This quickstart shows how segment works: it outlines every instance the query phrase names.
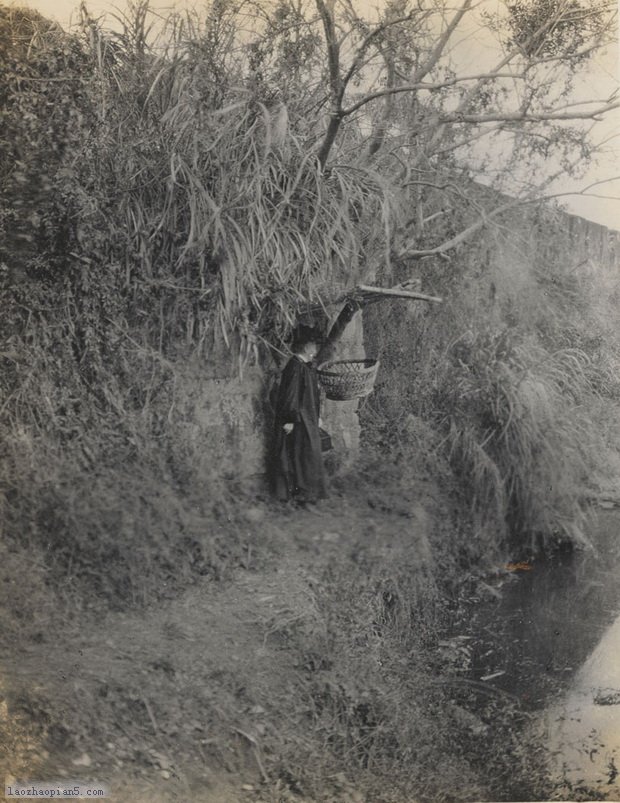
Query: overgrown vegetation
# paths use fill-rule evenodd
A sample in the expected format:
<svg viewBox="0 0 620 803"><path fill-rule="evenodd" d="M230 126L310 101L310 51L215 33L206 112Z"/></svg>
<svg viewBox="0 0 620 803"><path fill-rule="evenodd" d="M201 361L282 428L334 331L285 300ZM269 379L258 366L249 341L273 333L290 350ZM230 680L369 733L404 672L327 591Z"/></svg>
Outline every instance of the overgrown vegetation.
<svg viewBox="0 0 620 803"><path fill-rule="evenodd" d="M147 6L135 6L119 32L106 32L84 11L82 33L70 36L32 12L3 8L1 33L5 137L3 145L2 361L3 490L6 500L6 534L19 542L26 535L67 571L98 575L107 595L138 599L196 549L208 564L218 548L201 543L216 535L200 536L178 514L189 505L207 515L227 497L217 472L177 409L184 363L192 360L198 371L232 372L257 359L263 341L281 345L299 309L360 276L394 205L378 172L334 166L326 177L299 135L290 129L285 105L269 105L235 78L239 60L228 61L226 42L229 6L214 6L204 23L172 16L158 37L150 37ZM181 529L194 546L189 553L176 537ZM153 580L143 577L145 552Z"/></svg>
<svg viewBox="0 0 620 803"><path fill-rule="evenodd" d="M601 246L594 233L567 237L568 218L545 206L520 212L510 211L481 241L460 247L453 261L399 266L396 278L416 272L420 284L446 296L441 311L413 309L405 301L393 305L389 319L373 307L366 316L368 348L382 355L383 379L362 413L375 433L372 438L401 449L404 464L416 453L446 457L458 479L462 503L472 514L478 546L486 554L511 552L529 554L567 544L587 544L587 492L591 478L610 457L603 445L597 411L601 398L613 404L618 397L617 370L620 343L612 325L619 292L613 270L603 270L594 251ZM481 204L488 190L476 188ZM398 339L406 331L411 339L406 345ZM470 211L459 213L466 224ZM608 234L601 231L600 239L604 246Z"/></svg>
<svg viewBox="0 0 620 803"><path fill-rule="evenodd" d="M40 637L48 624L37 603L52 591L71 600L68 609L137 607L180 592L198 577L223 577L234 567L254 568L272 549L269 536L251 540L266 506L247 509L243 489L223 473L191 421L195 374L220 378L267 365L274 350L283 348L296 316L322 306L363 280L394 282L412 278L447 301L438 313L393 305L377 326L402 325L396 340L372 336L383 350L384 380L363 413L373 451L354 480L341 479L340 492L406 523L390 555L364 553L363 545L326 568L299 610L279 610L261 628L290 646L304 680L287 692L288 713L308 729L268 739L271 771L294 792L296 781L318 797L321 782L345 766L371 789L395 777L385 800L416 792L424 799L449 799L449 785L468 765L453 735L474 732L480 746L503 701L486 701L481 722L466 715L476 692L461 682L462 653L435 684L442 598L456 591L461 571L485 556L490 563L510 540L519 549L547 548L561 539L583 542L583 511L578 492L594 461L596 439L585 409L595 394L617 395L615 349L592 300L594 283L552 255L510 252L509 270L467 242L491 222L496 236L536 188L527 183L519 200L484 191L467 176L487 163L471 145L496 136L510 144L512 161L536 165L555 152L563 170L574 170L589 146L585 127L567 127L574 113L589 118L614 103L565 107L577 67L587 59L582 38L570 36L576 3L550 5L552 15L495 16L488 27L511 45L510 58L478 75L462 76L450 52L450 37L473 8L467 0L446 25L442 3L387 3L373 22L346 4L261 4L253 10L229 0L217 1L199 15L155 17L140 3L108 29L83 10L81 26L71 36L31 11L0 8L1 191L0 512L12 632ZM456 751L443 785L429 779L434 759L424 737L441 705L450 709L429 740L444 756ZM8 581L27 554L35 564L31 604ZM598 3L587 31L592 51L604 44L611 5ZM431 486L443 505L416 508L415 495ZM511 81L522 86L529 103L512 109ZM308 737L314 750L311 770L303 770ZM472 795L482 788L472 767L467 782ZM516 739L505 720L501 738ZM508 772L496 755L496 773Z"/></svg>

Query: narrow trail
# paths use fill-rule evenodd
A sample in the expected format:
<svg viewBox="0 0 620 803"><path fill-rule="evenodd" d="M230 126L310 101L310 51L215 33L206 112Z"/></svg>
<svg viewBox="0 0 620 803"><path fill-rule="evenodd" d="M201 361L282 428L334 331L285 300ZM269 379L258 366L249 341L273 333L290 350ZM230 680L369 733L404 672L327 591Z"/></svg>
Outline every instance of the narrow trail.
<svg viewBox="0 0 620 803"><path fill-rule="evenodd" d="M277 511L262 505L249 510L245 565L224 582L202 579L180 596L137 611L109 613L87 630L80 614L38 643L24 643L15 651L5 648L1 665L4 701L0 714L9 754L1 757L7 779L101 781L110 785L113 801L191 801L198 803L288 800L286 789L276 789L264 753L284 736L274 732L274 723L297 693L296 676L313 667L300 665L300 654L290 643L301 636L310 643L321 640L325 626L321 602L321 579L337 565L382 560L389 566L390 554L405 542L417 546L417 560L425 560L427 515L423 507L406 515L375 510L343 497L330 500L317 511ZM344 784L337 799L343 803L362 799Z"/></svg>

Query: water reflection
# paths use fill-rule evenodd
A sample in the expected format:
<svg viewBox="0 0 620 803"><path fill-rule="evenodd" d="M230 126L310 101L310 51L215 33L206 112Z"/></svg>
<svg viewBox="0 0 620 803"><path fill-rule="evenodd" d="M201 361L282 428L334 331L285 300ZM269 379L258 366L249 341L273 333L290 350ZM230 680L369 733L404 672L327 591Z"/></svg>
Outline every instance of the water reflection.
<svg viewBox="0 0 620 803"><path fill-rule="evenodd" d="M472 639L471 680L497 692L507 692L518 699L522 710L532 712L536 725L526 738L530 742L548 747L551 778L555 787L553 798L565 800L620 800L620 582L620 512L602 510L592 531L596 550L556 556L552 559L535 561L529 571L515 571L492 590L493 598L481 599L470 611L469 627L465 630Z"/></svg>
<svg viewBox="0 0 620 803"><path fill-rule="evenodd" d="M617 799L620 794L620 779L618 775L620 767L620 617L618 617L578 672L566 697L562 702L548 709L544 717L547 744L553 755L552 775L568 792L591 790L608 799Z"/></svg>
<svg viewBox="0 0 620 803"><path fill-rule="evenodd" d="M494 603L483 605L472 612L470 633L476 636L477 649L473 657L472 677L479 679L500 671L504 673L492 684L517 696L527 709L541 710L557 693L569 688L573 679L620 610L620 585L617 580L620 569L620 515L615 512L601 512L594 531L595 551L570 553L534 562L530 571L514 572L500 589L501 594Z"/></svg>

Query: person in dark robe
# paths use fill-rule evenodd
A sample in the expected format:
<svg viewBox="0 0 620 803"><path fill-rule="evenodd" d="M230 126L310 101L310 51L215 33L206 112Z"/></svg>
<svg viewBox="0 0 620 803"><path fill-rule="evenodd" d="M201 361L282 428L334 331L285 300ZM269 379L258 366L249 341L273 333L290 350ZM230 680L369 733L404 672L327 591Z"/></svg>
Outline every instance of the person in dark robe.
<svg viewBox="0 0 620 803"><path fill-rule="evenodd" d="M299 326L296 331L292 347L293 355L282 372L275 405L275 425L272 466L272 483L274 493L279 500L292 500L302 504L313 503L326 496L326 485L322 458L319 427L320 415L320 398L317 374L312 361L318 352L321 341L320 332L313 327Z"/></svg>

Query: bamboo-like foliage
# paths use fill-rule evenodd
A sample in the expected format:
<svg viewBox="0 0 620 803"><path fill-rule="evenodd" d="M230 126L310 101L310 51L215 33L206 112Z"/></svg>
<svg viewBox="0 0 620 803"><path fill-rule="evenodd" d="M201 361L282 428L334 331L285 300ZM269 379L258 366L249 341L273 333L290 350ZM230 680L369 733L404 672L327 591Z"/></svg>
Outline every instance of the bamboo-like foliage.
<svg viewBox="0 0 620 803"><path fill-rule="evenodd" d="M82 184L95 180L104 193L96 213L98 226L110 232L107 260L125 263L125 290L140 284L158 288L165 307L165 341L186 330L193 344L207 344L216 325L227 344L234 335L245 360L263 338L276 343L284 338L301 307L328 299L340 288L352 285L374 266L385 236L385 224L397 204L387 176L358 165L334 164L326 175L306 143L290 128L286 105L260 103L241 79L232 87L230 73L213 87L210 62L195 57L208 47L207 30L180 23L166 29L164 49L156 40L150 50L140 5L130 25L126 22L121 38L104 33L87 17L94 68L91 93L99 99L99 124L86 145L90 157L82 170ZM160 337L160 320L153 325Z"/></svg>
<svg viewBox="0 0 620 803"><path fill-rule="evenodd" d="M82 37L68 37L33 20L16 53L26 66L26 78L8 75L9 115L26 112L21 123L13 121L16 142L25 119L32 120L28 153L6 153L31 170L8 194L7 207L24 206L24 182L33 183L37 170L48 191L46 197L32 196L32 212L41 215L49 231L64 231L62 245L49 241L33 249L39 258L55 259L60 273L66 270L68 251L91 288L97 283L103 296L112 295L132 326L138 321L149 344L164 349L185 340L188 348L208 357L217 333L247 361L263 340L278 345L287 335L298 313L308 305L325 302L372 271L386 250L386 236L393 228L398 196L388 171L349 160L322 169L308 140L291 125L287 105L256 93L251 68L241 55L234 56L238 21L225 4L213 5L205 24L189 14L183 18L173 15L155 32L147 3L138 3L120 20L118 31L106 31L83 8ZM68 118L65 125L52 127L52 139L58 139L58 158L47 160L51 132L43 112L51 93ZM57 85L41 77L45 60L61 58L64 74ZM69 48L77 54L72 61L63 55ZM349 140L354 141L357 129L352 125ZM7 16L7 38L12 37Z"/></svg>
<svg viewBox="0 0 620 803"><path fill-rule="evenodd" d="M598 470L602 474L609 459L594 411L617 396L618 337L613 325L617 312L617 278L611 268L613 235L589 223L572 220L554 210L544 208L507 214L492 234L460 250L458 260L417 267L418 279L445 298L441 308L430 312L394 304L388 323L380 313L368 315L367 339L382 355L382 370L375 393L362 413L365 422L402 455L401 462L418 465L421 457L429 462L431 473L439 471L434 459L448 457L464 504L487 555L510 543L517 549L552 548L560 542L582 544L588 542L589 506L586 499ZM442 236L449 236L454 227L466 226L472 211L455 203L452 219L434 213L433 198L423 198L429 220L426 227L443 227ZM485 188L471 193L472 203L484 203ZM406 347L398 338L407 331L412 336ZM431 421L434 438L423 429Z"/></svg>
<svg viewBox="0 0 620 803"><path fill-rule="evenodd" d="M8 537L44 551L57 576L78 566L84 579L106 566L96 587L103 595L143 601L175 562L180 573L201 563L205 571L219 572L235 550L233 537L219 560L215 522L229 499L208 450L195 437L182 408L188 383L178 377L190 370L232 373L258 353L262 341L276 346L286 338L297 314L355 284L383 251L396 206L387 175L343 160L324 172L289 119L286 105L259 98L244 81L243 58L230 49L231 18L215 14L203 24L173 16L162 31L150 30L145 5L138 5L114 32L102 29L85 11L81 35L68 35L33 12L0 10L0 49L6 137L0 143L2 185L0 299L5 313L0 321L2 373L0 377L0 494L12 501L4 508L2 525ZM193 565L175 535L185 531L200 557ZM177 502L158 506L170 486ZM202 513L187 521L187 503Z"/></svg>

